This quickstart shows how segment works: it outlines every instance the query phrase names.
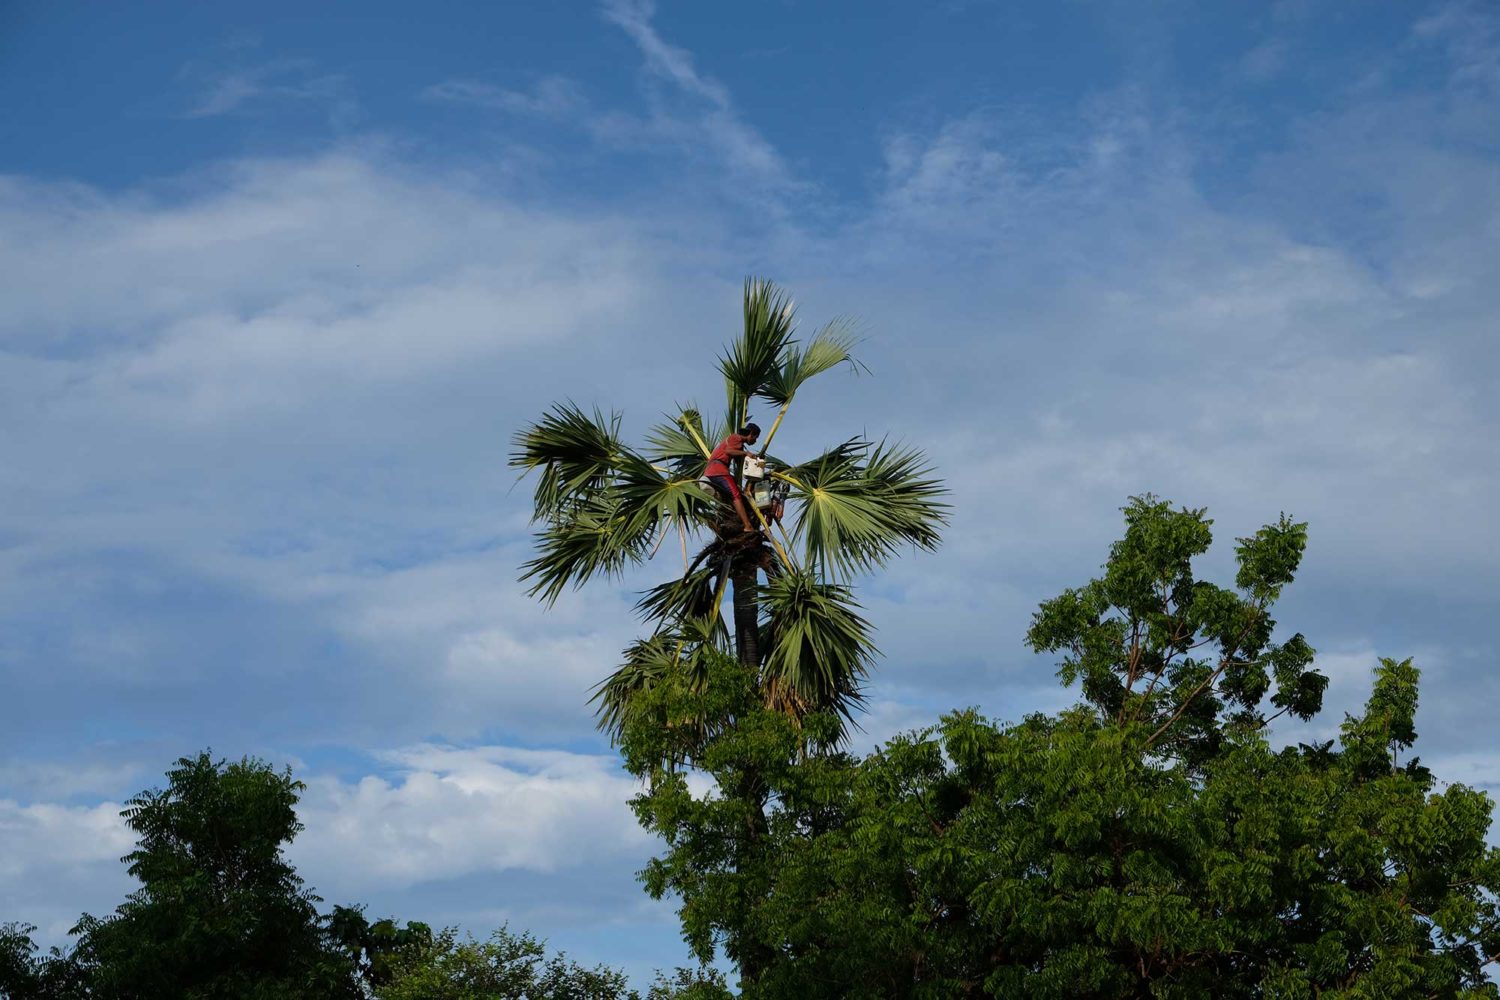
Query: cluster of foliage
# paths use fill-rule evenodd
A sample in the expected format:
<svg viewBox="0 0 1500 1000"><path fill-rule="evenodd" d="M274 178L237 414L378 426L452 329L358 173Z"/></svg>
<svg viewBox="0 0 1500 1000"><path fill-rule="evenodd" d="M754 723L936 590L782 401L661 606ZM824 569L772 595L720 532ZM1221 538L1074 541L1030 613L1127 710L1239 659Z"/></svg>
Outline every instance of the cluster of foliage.
<svg viewBox="0 0 1500 1000"><path fill-rule="evenodd" d="M357 996L355 971L347 954L335 947L309 893L281 851L300 829L294 808L302 786L289 775L258 761L215 762L207 753L180 760L168 773L168 788L146 791L128 801L122 815L138 838L136 849L123 859L141 886L107 918L84 916L73 930L78 939L71 952L31 962L31 982L6 984L14 994L69 997L260 997Z"/></svg>
<svg viewBox="0 0 1500 1000"><path fill-rule="evenodd" d="M487 940L460 939L453 929L445 930L393 963L390 982L374 990L376 1000L569 1000L639 1000L640 995L629 988L625 975L605 966L585 969L558 953L549 957L543 944L527 934L515 934L502 927ZM678 970L672 978L659 973L644 1000L722 1000L730 996L720 974L712 970Z"/></svg>
<svg viewBox="0 0 1500 1000"><path fill-rule="evenodd" d="M860 760L818 740L839 730L827 714L797 724L762 707L747 669L724 658L697 692L658 689L652 713L718 720L694 730L639 723L625 727L623 748L629 768L650 783L635 805L642 822L665 840L665 850L641 875L651 894L677 896L685 939L705 961L719 949L739 966L743 997L1177 997L1314 998L1497 997L1485 970L1500 954L1500 853L1486 844L1492 802L1480 791L1440 783L1415 759L1401 760L1414 741L1418 672L1410 661L1381 660L1365 712L1345 719L1335 740L1275 749L1265 727L1281 713L1307 720L1320 710L1325 682L1300 634L1275 643L1270 608L1298 568L1306 527L1283 518L1239 542L1236 586L1230 590L1194 578L1192 560L1210 546L1210 520L1145 496L1127 506L1125 535L1111 550L1103 576L1041 605L1027 637L1034 650L1062 652L1060 676L1083 694L1074 709L1005 725L959 711ZM695 795L689 769L713 778L713 791Z"/></svg>
<svg viewBox="0 0 1500 1000"><path fill-rule="evenodd" d="M205 753L176 762L165 789L145 791L128 802L122 816L138 837L136 849L123 859L141 886L107 918L84 916L74 929L74 947L40 954L28 925L0 924L0 1000L456 1000L640 1000L621 973L604 967L589 969L547 952L536 939L501 928L486 942L460 939L452 928L435 933L419 922L369 921L359 908L335 907L325 916L282 852L300 828L294 809L303 785L260 760L217 761ZM710 971L678 970L674 978L659 977L646 1000L714 1000L726 994L720 978Z"/></svg>

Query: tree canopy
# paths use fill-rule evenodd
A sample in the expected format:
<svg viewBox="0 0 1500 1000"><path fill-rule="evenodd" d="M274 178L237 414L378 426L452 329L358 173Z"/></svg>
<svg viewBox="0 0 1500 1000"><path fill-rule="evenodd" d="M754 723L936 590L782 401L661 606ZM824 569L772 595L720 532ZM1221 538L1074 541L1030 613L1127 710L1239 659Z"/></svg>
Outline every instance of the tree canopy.
<svg viewBox="0 0 1500 1000"><path fill-rule="evenodd" d="M666 849L641 875L651 894L678 898L685 940L705 959L720 950L739 964L745 997L1200 997L1301 998L1496 997L1485 969L1500 956L1500 853L1486 844L1492 802L1482 792L1440 782L1412 756L1419 671L1409 660L1384 659L1373 666L1373 689L1363 714L1345 717L1336 740L1278 747L1266 736L1276 715L1315 717L1326 683L1300 633L1278 641L1270 610L1298 567L1307 531L1284 516L1237 543L1238 572L1232 589L1195 579L1192 562L1211 542L1211 520L1146 496L1127 505L1125 535L1111 549L1102 577L1041 604L1027 637L1035 650L1062 653L1059 676L1081 694L1073 709L1005 724L962 710L931 727L897 737L867 758L809 749L786 718L758 707L750 677L730 664L711 678L680 710L729 719L695 757L713 788L695 795L686 774L659 766L680 734L644 723L626 728L627 765L650 784L635 806L644 825L662 836ZM744 827L746 773L766 826L754 836Z"/></svg>

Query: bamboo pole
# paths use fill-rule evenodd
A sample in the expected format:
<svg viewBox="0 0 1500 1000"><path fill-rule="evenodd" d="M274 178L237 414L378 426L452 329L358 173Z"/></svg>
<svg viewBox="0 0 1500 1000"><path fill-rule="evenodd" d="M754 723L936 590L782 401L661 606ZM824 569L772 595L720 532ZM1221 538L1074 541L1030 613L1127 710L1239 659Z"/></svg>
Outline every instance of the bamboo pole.
<svg viewBox="0 0 1500 1000"><path fill-rule="evenodd" d="M795 571L797 567L792 562L780 543L771 533L770 527L759 508L754 502L753 497L746 497L746 504L753 512L764 530L765 534L789 570Z"/></svg>
<svg viewBox="0 0 1500 1000"><path fill-rule="evenodd" d="M760 454L761 458L765 456L776 433L792 400L790 396L787 401L781 407L767 435L765 443L761 449Z"/></svg>
<svg viewBox="0 0 1500 1000"><path fill-rule="evenodd" d="M783 472L773 470L769 472L770 476L788 483L809 494L813 492L809 487L795 478Z"/></svg>
<svg viewBox="0 0 1500 1000"><path fill-rule="evenodd" d="M695 428L690 423L679 416L678 421L681 426L687 431L699 448L705 458L711 457L712 451L706 444Z"/></svg>

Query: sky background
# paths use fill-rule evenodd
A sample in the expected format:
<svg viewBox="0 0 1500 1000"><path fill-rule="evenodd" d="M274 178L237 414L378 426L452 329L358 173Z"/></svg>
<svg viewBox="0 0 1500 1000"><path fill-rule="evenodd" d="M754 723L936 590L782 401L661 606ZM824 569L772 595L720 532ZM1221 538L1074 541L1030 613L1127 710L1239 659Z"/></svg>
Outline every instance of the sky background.
<svg viewBox="0 0 1500 1000"><path fill-rule="evenodd" d="M129 891L118 803L200 748L290 764L307 785L293 861L326 900L483 933L505 921L637 976L687 962L671 905L647 900L633 877L653 849L625 807L634 788L595 729L586 698L633 634L633 594L679 565L673 547L641 573L539 606L515 580L529 550L528 491L506 466L512 434L556 399L621 411L636 435L677 402L721 399L713 361L737 326L743 277L764 274L793 292L806 331L838 315L858 318L869 375L816 380L776 439L790 459L859 433L923 446L953 489L954 520L940 551L907 556L861 589L882 649L861 746L971 704L1000 719L1064 705L1070 696L1021 641L1035 605L1099 569L1128 496L1148 490L1213 514L1220 540L1201 571L1227 583L1234 539L1285 512L1311 523L1309 554L1278 610L1284 633L1305 632L1332 682L1325 715L1278 738L1328 735L1364 697L1378 656L1414 657L1425 673L1418 749L1441 777L1500 791L1495 595L1500 584L1500 9L1492 3L1234 2L661 3L85 3L0 1L0 920L27 920L56 943L82 911L107 912Z"/></svg>

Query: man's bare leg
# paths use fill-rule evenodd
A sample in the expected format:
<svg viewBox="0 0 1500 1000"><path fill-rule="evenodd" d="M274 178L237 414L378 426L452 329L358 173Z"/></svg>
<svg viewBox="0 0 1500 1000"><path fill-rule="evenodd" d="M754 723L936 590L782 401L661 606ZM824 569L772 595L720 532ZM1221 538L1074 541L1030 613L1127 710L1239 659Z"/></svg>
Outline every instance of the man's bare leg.
<svg viewBox="0 0 1500 1000"><path fill-rule="evenodd" d="M756 530L752 525L746 509L745 502L742 497L735 497L735 508L741 520L746 534L751 533Z"/></svg>

